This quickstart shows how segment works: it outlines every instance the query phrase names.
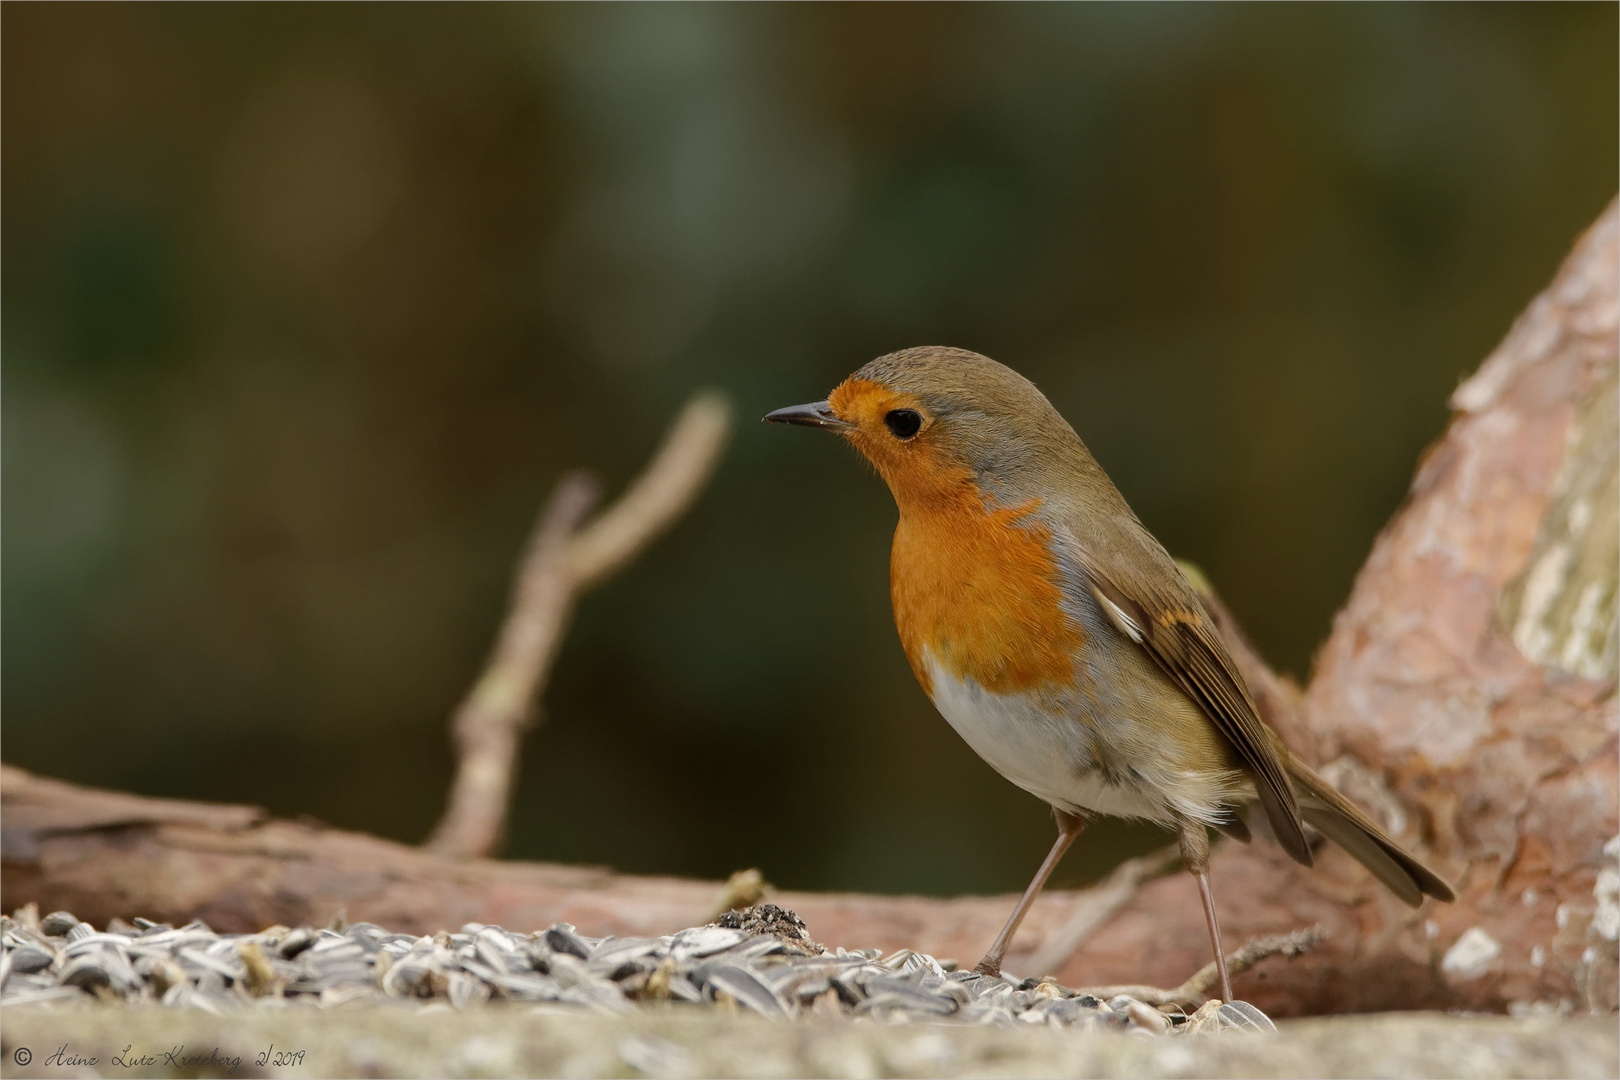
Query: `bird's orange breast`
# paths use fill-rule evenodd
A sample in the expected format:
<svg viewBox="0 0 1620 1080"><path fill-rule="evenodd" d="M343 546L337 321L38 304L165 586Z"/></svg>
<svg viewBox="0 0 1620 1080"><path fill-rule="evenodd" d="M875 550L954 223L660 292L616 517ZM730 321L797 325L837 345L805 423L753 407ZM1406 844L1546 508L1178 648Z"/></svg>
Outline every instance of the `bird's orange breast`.
<svg viewBox="0 0 1620 1080"><path fill-rule="evenodd" d="M894 496L900 512L891 558L891 595L901 642L920 684L933 696L929 655L954 679L971 679L993 693L1018 693L1042 687L1065 688L1075 683L1075 657L1083 635L1062 611L1058 567L1049 550L1050 531L1029 517L1039 505L1038 499L1018 507L991 509L975 482L973 473L927 430L914 440L899 441L884 429L883 418L890 409L923 407L914 397L853 376L831 392L828 403L836 415L852 426L843 434L878 469Z"/></svg>
<svg viewBox="0 0 1620 1080"><path fill-rule="evenodd" d="M1057 564L1049 551L1050 532L1027 518L1038 504L989 510L965 469L959 483L938 487L925 499L898 498L902 509L891 555L891 593L898 632L909 661L925 690L933 694L932 679L925 653L956 679L971 679L994 693L1018 693L1043 687L1068 688L1075 680L1074 657L1081 644L1082 632L1063 612Z"/></svg>

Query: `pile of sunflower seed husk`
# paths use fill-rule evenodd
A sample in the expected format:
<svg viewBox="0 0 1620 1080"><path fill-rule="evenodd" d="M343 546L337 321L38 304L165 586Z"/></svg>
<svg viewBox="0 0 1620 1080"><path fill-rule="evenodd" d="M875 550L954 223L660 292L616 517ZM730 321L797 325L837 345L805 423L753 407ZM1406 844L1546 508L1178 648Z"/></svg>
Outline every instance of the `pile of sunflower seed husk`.
<svg viewBox="0 0 1620 1080"><path fill-rule="evenodd" d="M463 1009L491 1002L550 1003L608 1012L630 1012L646 1001L747 1010L777 1020L814 1016L977 1024L1029 1023L1162 1034L1226 1029L1275 1031L1268 1018L1244 1002L1211 1002L1190 1015L1172 1006L1161 1009L1122 993L1105 1001L1047 980L1016 980L948 969L931 957L905 948L885 957L877 950L827 952L812 941L797 916L767 903L711 924L656 938L585 937L565 922L528 936L479 923L421 938L361 922L335 929L274 927L252 935L219 934L198 921L177 928L137 918L132 925L116 920L103 932L63 911L36 919L0 917L0 1005L152 1002L219 1013L248 1008L396 1003L437 1004Z"/></svg>

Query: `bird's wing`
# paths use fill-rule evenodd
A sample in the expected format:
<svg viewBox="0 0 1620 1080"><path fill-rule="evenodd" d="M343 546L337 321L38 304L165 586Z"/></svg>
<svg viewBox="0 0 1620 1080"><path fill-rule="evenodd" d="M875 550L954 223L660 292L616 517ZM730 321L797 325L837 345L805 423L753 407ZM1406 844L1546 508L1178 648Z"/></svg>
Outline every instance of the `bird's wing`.
<svg viewBox="0 0 1620 1080"><path fill-rule="evenodd" d="M1313 860L1304 832L1300 809L1275 739L1264 725L1237 669L1195 590L1155 540L1134 520L1123 524L1121 540L1158 571L1149 582L1144 574L1128 569L1142 560L1105 557L1119 547L1093 549L1077 538L1078 556L1096 600L1116 627L1148 653L1160 668L1198 705L1234 747L1255 778L1255 787L1279 842L1292 858L1309 867Z"/></svg>

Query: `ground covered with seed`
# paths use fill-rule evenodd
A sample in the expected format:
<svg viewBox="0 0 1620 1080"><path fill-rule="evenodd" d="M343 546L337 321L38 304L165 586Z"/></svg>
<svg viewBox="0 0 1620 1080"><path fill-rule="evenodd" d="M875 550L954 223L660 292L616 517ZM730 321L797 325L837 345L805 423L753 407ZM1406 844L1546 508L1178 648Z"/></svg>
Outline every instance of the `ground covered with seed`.
<svg viewBox="0 0 1620 1080"><path fill-rule="evenodd" d="M176 928L140 920L99 930L66 913L0 918L0 1076L740 1076L1221 1076L1610 1077L1620 1071L1612 1017L1577 1019L1392 1014L1288 1022L1280 1030L1242 1003L1211 1003L1189 1015L1120 994L1107 1000L1052 983L978 977L906 949L891 955L820 948L793 913L764 905L658 939L589 938L564 923L530 935L474 924L428 937L399 934L365 923L327 929L274 927L250 936L218 934L199 922Z"/></svg>
<svg viewBox="0 0 1620 1080"><path fill-rule="evenodd" d="M659 938L587 938L566 922L529 935L477 923L423 938L364 923L326 929L274 927L252 935L218 934L199 921L178 928L141 919L100 930L66 912L0 918L0 1005L70 1005L94 1002L145 1002L222 1014L247 1009L339 1006L393 1002L467 1009L493 1002L548 1003L604 1013L628 1013L653 1003L748 1012L778 1021L812 1017L996 1025L1029 1024L1162 1035L1228 1028L1274 1031L1271 1021L1246 1003L1210 1003L1190 1014L1176 1006L1155 1007L1124 993L1104 999L1048 981L1016 980L949 969L924 953L823 950L793 913L767 904Z"/></svg>

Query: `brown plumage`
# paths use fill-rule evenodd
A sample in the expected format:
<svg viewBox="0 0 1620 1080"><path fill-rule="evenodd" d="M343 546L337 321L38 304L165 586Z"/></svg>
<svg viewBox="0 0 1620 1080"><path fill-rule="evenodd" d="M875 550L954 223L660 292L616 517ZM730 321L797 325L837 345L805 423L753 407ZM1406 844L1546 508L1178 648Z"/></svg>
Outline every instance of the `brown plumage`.
<svg viewBox="0 0 1620 1080"><path fill-rule="evenodd" d="M1185 862L1199 880L1226 995L1230 996L1207 877L1207 824L1247 842L1239 808L1258 799L1281 846L1296 862L1312 865L1306 823L1345 849L1406 903L1455 898L1452 889L1290 752L1264 722L1193 585L1135 516L1073 430L1030 381L990 359L959 349L919 347L881 357L858 370L823 402L777 411L766 419L827 428L843 436L877 468L900 510L890 568L897 629L917 678L943 715L994 768L1055 807L1060 838L979 970L995 973L1019 920L1090 813L1148 818L1178 830Z"/></svg>

